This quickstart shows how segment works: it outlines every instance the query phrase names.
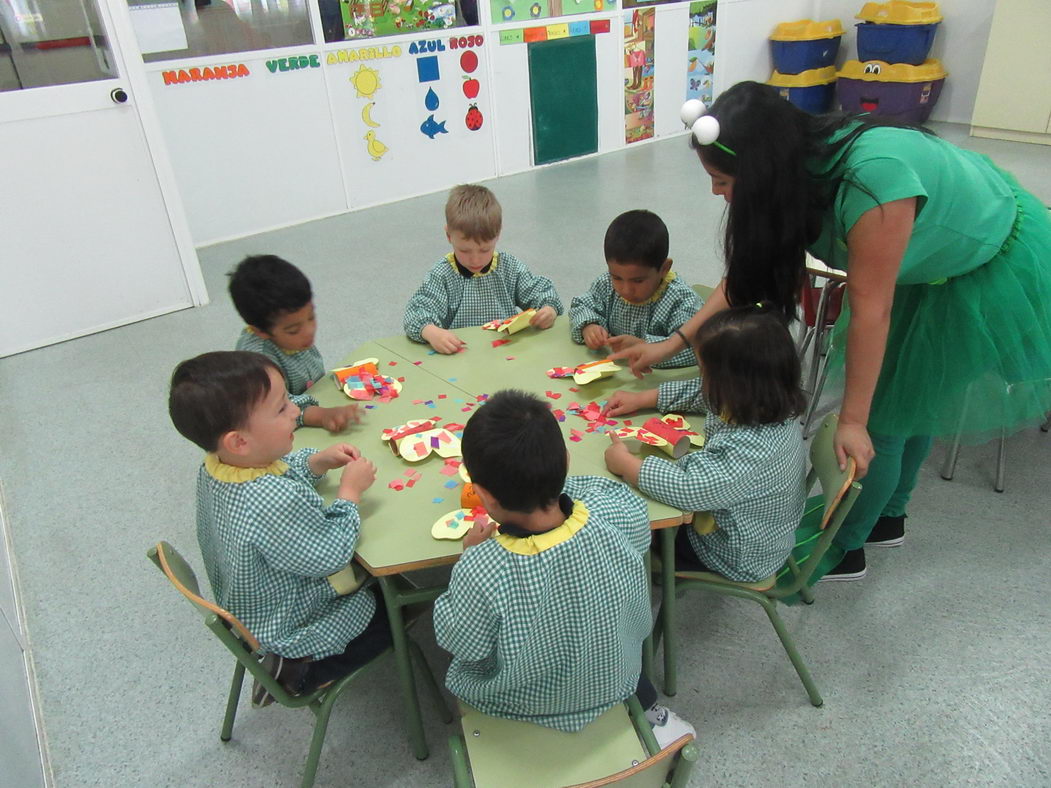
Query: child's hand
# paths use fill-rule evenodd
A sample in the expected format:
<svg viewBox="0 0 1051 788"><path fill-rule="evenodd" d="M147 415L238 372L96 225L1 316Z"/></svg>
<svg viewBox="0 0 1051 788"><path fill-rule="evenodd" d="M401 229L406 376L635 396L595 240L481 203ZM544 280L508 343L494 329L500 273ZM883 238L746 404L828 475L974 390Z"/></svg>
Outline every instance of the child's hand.
<svg viewBox="0 0 1051 788"><path fill-rule="evenodd" d="M491 537L496 528L496 523L487 517L484 521L476 521L470 530L464 536L462 542L465 549L468 547L482 543Z"/></svg>
<svg viewBox="0 0 1051 788"><path fill-rule="evenodd" d="M358 457L346 463L341 476L338 497L356 503L360 503L361 494L374 483L376 476L376 469L374 464L366 458L359 455Z"/></svg>
<svg viewBox="0 0 1051 788"><path fill-rule="evenodd" d="M608 343L615 353L621 351L638 344L644 343L644 340L632 335L616 335L608 338Z"/></svg>
<svg viewBox="0 0 1051 788"><path fill-rule="evenodd" d="M656 408L658 389L651 389L643 392L631 392L620 390L614 392L609 398L606 405L606 416L617 416L630 415L641 409Z"/></svg>
<svg viewBox="0 0 1051 788"><path fill-rule="evenodd" d="M544 306L537 310L536 314L530 319L530 325L538 329L546 329L552 326L557 316L557 314L553 307L549 306Z"/></svg>
<svg viewBox="0 0 1051 788"><path fill-rule="evenodd" d="M344 406L325 408L320 408L319 426L335 434L343 431L349 423L359 423L361 415L359 404L349 404Z"/></svg>
<svg viewBox="0 0 1051 788"><path fill-rule="evenodd" d="M328 447L310 456L308 463L312 472L316 475L322 475L330 470L343 467L348 463L361 457L360 449L345 443L339 443Z"/></svg>
<svg viewBox="0 0 1051 788"><path fill-rule="evenodd" d="M609 333L602 325L592 323L584 327L582 334L585 344L590 350L596 350L608 344L610 339Z"/></svg>
<svg viewBox="0 0 1051 788"><path fill-rule="evenodd" d="M456 334L449 330L441 328L432 324L424 328L421 334L422 338L430 344L432 348L439 353L447 355L457 353L465 344Z"/></svg>
<svg viewBox="0 0 1051 788"><path fill-rule="evenodd" d="M624 442L614 433L610 432L611 445L606 449L604 456L606 466L614 474L633 484L637 484L639 471L643 461L631 453Z"/></svg>

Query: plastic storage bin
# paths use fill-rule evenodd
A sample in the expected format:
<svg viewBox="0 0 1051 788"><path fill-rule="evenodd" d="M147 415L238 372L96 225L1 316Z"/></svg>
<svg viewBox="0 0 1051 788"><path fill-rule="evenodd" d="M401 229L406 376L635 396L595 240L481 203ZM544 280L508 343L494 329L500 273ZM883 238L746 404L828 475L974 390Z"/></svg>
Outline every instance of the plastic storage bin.
<svg viewBox="0 0 1051 788"><path fill-rule="evenodd" d="M858 58L861 61L880 61L890 63L902 63L919 66L925 62L932 46L938 23L919 25L879 24L864 22L856 25Z"/></svg>
<svg viewBox="0 0 1051 788"><path fill-rule="evenodd" d="M784 75L791 74L799 74L805 71L833 66L844 31L838 19L817 22L808 19L779 24L771 37L771 52L775 71Z"/></svg>
<svg viewBox="0 0 1051 788"><path fill-rule="evenodd" d="M937 23L943 20L937 2L909 2L905 0L891 0L884 3L866 2L855 18L868 22L882 24L919 25Z"/></svg>
<svg viewBox="0 0 1051 788"><path fill-rule="evenodd" d="M807 70L799 74L785 74L775 71L767 83L778 88L781 96L802 110L814 114L828 112L833 101L837 77L835 66L830 66L823 68Z"/></svg>
<svg viewBox="0 0 1051 788"><path fill-rule="evenodd" d="M864 112L917 124L926 122L940 95L947 73L938 60L929 60L919 66L872 61L864 63L853 60L846 62L838 74L836 93L840 107L849 112Z"/></svg>

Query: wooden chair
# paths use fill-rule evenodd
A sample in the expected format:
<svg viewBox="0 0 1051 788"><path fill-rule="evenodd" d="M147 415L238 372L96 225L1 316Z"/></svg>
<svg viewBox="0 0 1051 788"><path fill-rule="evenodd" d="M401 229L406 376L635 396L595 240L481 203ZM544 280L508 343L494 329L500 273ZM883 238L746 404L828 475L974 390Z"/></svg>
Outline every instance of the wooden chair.
<svg viewBox="0 0 1051 788"><path fill-rule="evenodd" d="M463 737L453 736L449 741L456 788L551 788L555 787L590 788L615 784L631 788L683 788L699 755L691 735L685 735L661 751L637 698L633 694L622 704L617 704L579 732L567 733L529 723L492 717L466 706L461 706Z"/></svg>
<svg viewBox="0 0 1051 788"><path fill-rule="evenodd" d="M350 674L325 687L300 695L292 695L261 666L260 643L245 626L232 614L202 597L195 573L182 556L168 542L162 541L148 551L147 556L164 574L175 588L203 614L206 626L235 657L236 662L220 736L225 743L230 740L246 669L282 706L293 708L308 707L316 717L315 726L302 778L302 787L307 788L313 784L332 709L335 702L352 683L371 669L387 654L393 652L390 648ZM445 707L439 689L418 645L409 638L408 643L430 686L441 709Z"/></svg>
<svg viewBox="0 0 1051 788"><path fill-rule="evenodd" d="M676 623L677 598L689 590L703 590L753 601L762 606L800 678L813 706L822 706L823 700L777 610L778 600L797 594L809 605L814 601L807 582L828 549L861 489L861 485L854 481L855 465L851 458L845 471L840 471L832 440L839 420L837 414L828 414L813 437L810 449L811 468L806 479L807 491L812 490L819 481L821 486L821 516L815 528L811 528L806 514L797 533L797 546L777 575L756 583L734 582L714 573L682 571L662 572L662 577L672 577L671 587L664 581L662 601L655 628L655 641L664 635L665 693L670 696L676 693L676 637L668 637Z"/></svg>

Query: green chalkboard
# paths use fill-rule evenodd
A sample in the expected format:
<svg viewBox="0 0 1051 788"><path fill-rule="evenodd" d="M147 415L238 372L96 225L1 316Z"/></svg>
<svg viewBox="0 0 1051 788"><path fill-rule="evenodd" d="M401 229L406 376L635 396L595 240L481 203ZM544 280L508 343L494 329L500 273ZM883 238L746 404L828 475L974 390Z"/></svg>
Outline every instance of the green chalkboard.
<svg viewBox="0 0 1051 788"><path fill-rule="evenodd" d="M596 152L598 148L598 132L596 60L594 35L586 35L529 43L528 48L534 155L534 164L542 164Z"/></svg>

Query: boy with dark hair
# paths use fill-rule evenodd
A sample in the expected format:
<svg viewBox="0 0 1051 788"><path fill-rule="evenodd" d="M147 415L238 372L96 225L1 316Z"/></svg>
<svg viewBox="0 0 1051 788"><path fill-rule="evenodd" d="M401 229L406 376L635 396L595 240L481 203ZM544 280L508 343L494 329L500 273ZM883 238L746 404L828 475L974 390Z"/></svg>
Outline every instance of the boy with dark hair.
<svg viewBox="0 0 1051 788"><path fill-rule="evenodd" d="M391 643L388 622L369 590L357 591L350 565L360 530L359 502L375 477L375 467L354 447L341 442L324 450L304 449L290 453L299 408L289 400L280 368L262 354L239 351L210 352L178 364L170 381L169 412L176 430L207 452L197 480L197 537L216 603L240 619L267 651L266 668L292 692L308 691L349 673L385 649ZM328 471L343 467L336 501L326 507L314 487ZM252 701L264 706L270 699L257 684Z"/></svg>
<svg viewBox="0 0 1051 788"><path fill-rule="evenodd" d="M316 317L309 280L298 268L276 255L256 255L247 257L230 272L229 292L239 314L246 325L236 344L237 350L260 353L271 359L282 373L293 401L302 412L296 425L319 426L335 433L342 431L348 423L359 421L358 404L329 408L320 407L316 399L305 392L326 373L321 354L315 345Z"/></svg>
<svg viewBox="0 0 1051 788"><path fill-rule="evenodd" d="M604 241L604 251L608 271L596 279L586 293L573 298L570 309L571 334L573 341L595 350L607 345L617 352L636 343L662 341L689 320L704 303L699 296L671 272L672 260L668 257L669 235L664 223L656 214L646 210L631 210L616 217L607 230ZM696 362L688 348L656 366L664 368L690 366Z"/></svg>
<svg viewBox="0 0 1051 788"><path fill-rule="evenodd" d="M646 503L621 484L601 477L566 477L568 459L560 427L546 404L523 392L505 391L494 395L470 418L462 437L463 460L488 514L501 525L476 525L464 538L465 552L453 569L449 589L435 602L434 619L437 643L454 655L445 681L452 694L486 714L530 722L565 731L579 730L617 703L637 691L662 747L693 728L656 702L656 689L640 674L642 644L651 627L649 584L643 558L651 540Z"/></svg>
<svg viewBox="0 0 1051 788"><path fill-rule="evenodd" d="M548 329L564 308L550 279L532 274L522 262L508 253L495 251L502 227L502 208L491 191L484 186L465 184L452 188L446 204L446 236L453 249L434 265L407 305L402 326L408 338L416 342L426 342L439 353L450 354L457 352L465 345L452 329L470 326L479 326L495 319L502 319L531 308L539 310L529 322L538 329Z"/></svg>

